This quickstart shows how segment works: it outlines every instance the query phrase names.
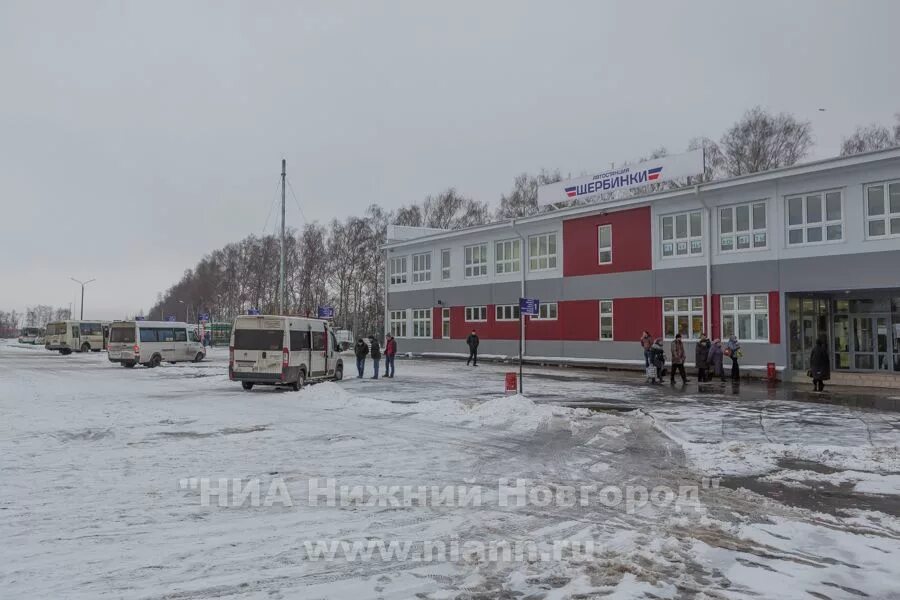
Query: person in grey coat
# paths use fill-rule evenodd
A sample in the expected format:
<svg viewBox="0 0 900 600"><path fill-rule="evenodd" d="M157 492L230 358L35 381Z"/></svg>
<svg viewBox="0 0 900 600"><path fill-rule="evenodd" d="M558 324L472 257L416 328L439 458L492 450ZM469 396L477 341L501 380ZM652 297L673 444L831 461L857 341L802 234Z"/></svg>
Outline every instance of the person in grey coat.
<svg viewBox="0 0 900 600"><path fill-rule="evenodd" d="M710 372L709 377L719 377L724 383L725 379L723 366L724 352L720 339L716 338L713 342L710 351L709 356Z"/></svg>

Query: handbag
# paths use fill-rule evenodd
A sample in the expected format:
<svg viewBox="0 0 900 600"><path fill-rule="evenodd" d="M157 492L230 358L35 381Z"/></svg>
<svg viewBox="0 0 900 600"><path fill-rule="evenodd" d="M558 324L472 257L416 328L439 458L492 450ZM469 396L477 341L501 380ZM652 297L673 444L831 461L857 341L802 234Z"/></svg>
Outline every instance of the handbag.
<svg viewBox="0 0 900 600"><path fill-rule="evenodd" d="M806 373L807 377L808 377L812 378L813 376L812 370L810 369L808 369Z"/></svg>
<svg viewBox="0 0 900 600"><path fill-rule="evenodd" d="M730 348L726 347L724 350L724 356L729 357L731 356L732 352Z"/></svg>
<svg viewBox="0 0 900 600"><path fill-rule="evenodd" d="M656 366L649 366L646 370L646 374L647 378L652 379L656 379L657 377L657 370Z"/></svg>

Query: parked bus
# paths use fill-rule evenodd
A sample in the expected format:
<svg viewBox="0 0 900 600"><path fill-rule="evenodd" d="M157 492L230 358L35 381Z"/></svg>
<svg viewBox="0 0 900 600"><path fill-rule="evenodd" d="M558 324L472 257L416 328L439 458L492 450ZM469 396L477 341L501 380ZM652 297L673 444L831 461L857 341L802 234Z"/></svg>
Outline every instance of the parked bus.
<svg viewBox="0 0 900 600"><path fill-rule="evenodd" d="M38 340L43 338L43 329L36 327L26 327L21 330L17 341L22 344L34 344L38 343Z"/></svg>
<svg viewBox="0 0 900 600"><path fill-rule="evenodd" d="M308 380L343 379L343 364L334 334L326 320L279 316L239 316L234 320L229 351L229 378L234 381L240 381L244 390L251 390L255 384L288 386L298 391Z"/></svg>
<svg viewBox="0 0 900 600"><path fill-rule="evenodd" d="M127 368L133 368L137 363L152 368L159 366L164 361L173 364L179 362L200 362L207 356L195 328L183 322L153 321L118 321L111 324L108 354L108 361L118 363Z"/></svg>
<svg viewBox="0 0 900 600"><path fill-rule="evenodd" d="M98 352L107 347L109 328L110 321L66 320L49 323L45 331L45 348L57 351L65 356L74 352L87 352L91 351Z"/></svg>

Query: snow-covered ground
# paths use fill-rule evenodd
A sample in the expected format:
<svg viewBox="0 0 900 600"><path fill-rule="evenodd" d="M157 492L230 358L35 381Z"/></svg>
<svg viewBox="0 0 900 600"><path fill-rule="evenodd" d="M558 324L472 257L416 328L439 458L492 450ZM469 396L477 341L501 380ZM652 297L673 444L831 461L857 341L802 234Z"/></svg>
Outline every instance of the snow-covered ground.
<svg viewBox="0 0 900 600"><path fill-rule="evenodd" d="M3 597L44 598L655 598L900 598L900 417L898 413L730 395L726 390L698 393L597 380L577 370L529 369L525 396L502 396L503 365L484 365L472 370L457 362L399 361L396 380L352 380L314 385L298 393L256 388L249 394L227 379L225 350L213 349L207 362L128 370L110 364L103 353L65 357L13 343L0 343L0 589ZM432 561L392 558L316 560L307 542L412 542L413 555L432 541L472 549L491 542L526 543L542 551L528 560L494 560L475 551ZM338 486L428 486L446 495L356 497L329 507L323 496L311 506L308 482L324 485L330 478ZM259 483L263 502L205 493L222 478ZM512 485L524 478L525 503L502 502L501 479ZM560 406L587 401L634 406L628 412ZM594 543L590 556L548 550L560 543ZM445 493L459 489L477 492L478 501ZM671 502L664 493L697 487ZM641 492L655 490L660 494L650 502Z"/></svg>

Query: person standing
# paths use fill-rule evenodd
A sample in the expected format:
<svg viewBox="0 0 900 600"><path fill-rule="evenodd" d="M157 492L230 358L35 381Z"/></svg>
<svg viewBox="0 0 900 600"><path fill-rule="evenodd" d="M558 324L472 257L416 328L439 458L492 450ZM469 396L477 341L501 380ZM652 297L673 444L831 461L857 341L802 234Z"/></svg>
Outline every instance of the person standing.
<svg viewBox="0 0 900 600"><path fill-rule="evenodd" d="M370 354L373 362L374 372L372 379L378 379L379 375L380 361L382 355L379 343L373 334L370 338Z"/></svg>
<svg viewBox="0 0 900 600"><path fill-rule="evenodd" d="M467 362L467 367L471 362L473 366L477 366L477 353L480 340L474 328L466 340L469 350L469 356Z"/></svg>
<svg viewBox="0 0 900 600"><path fill-rule="evenodd" d="M701 333L700 338L697 343L695 351L695 361L698 372L698 382L702 383L707 381L708 375L709 362L710 342L705 333Z"/></svg>
<svg viewBox="0 0 900 600"><path fill-rule="evenodd" d="M820 392L824 391L824 381L830 379L830 363L826 341L824 336L820 336L817 340L810 357L810 375L812 378L814 386L814 391Z"/></svg>
<svg viewBox="0 0 900 600"><path fill-rule="evenodd" d="M733 382L739 382L740 376L738 361L742 354L740 344L736 335L732 334L727 343L725 349L725 355L731 358L732 363L731 376Z"/></svg>
<svg viewBox="0 0 900 600"><path fill-rule="evenodd" d="M358 374L358 378L363 378L364 372L366 357L369 353L369 348L362 338L359 337L354 347L354 352L356 357Z"/></svg>
<svg viewBox="0 0 900 600"><path fill-rule="evenodd" d="M650 378L650 383L661 383L665 374L664 365L665 367L665 356L662 338L657 338L650 347L650 366L648 369L655 377Z"/></svg>
<svg viewBox="0 0 900 600"><path fill-rule="evenodd" d="M644 353L645 361L645 368L649 367L651 362L651 349L653 342L653 338L647 330L644 330L640 341Z"/></svg>
<svg viewBox="0 0 900 600"><path fill-rule="evenodd" d="M670 384L675 385L675 377L676 371L680 374L683 385L688 382L684 366L685 359L686 357L681 334L677 333L671 345L672 366L672 370L670 378Z"/></svg>
<svg viewBox="0 0 900 600"><path fill-rule="evenodd" d="M396 340L391 334L387 334L384 348L385 366L385 377L390 378L394 378L394 365L397 346Z"/></svg>
<svg viewBox="0 0 900 600"><path fill-rule="evenodd" d="M709 353L709 362L710 370L709 377L710 381L714 377L719 377L723 383L725 380L723 365L724 351L720 340L718 338L714 340Z"/></svg>

